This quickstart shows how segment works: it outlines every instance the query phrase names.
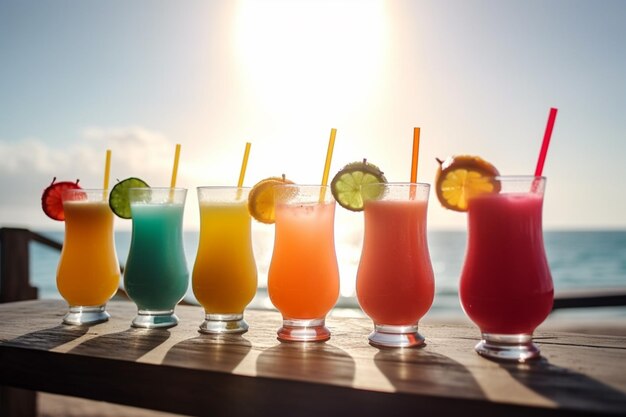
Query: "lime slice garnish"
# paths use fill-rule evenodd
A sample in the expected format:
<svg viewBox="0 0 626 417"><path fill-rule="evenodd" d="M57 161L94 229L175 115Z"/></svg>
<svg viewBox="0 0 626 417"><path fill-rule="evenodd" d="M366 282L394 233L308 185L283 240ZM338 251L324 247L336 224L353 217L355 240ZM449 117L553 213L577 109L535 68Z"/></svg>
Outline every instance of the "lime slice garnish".
<svg viewBox="0 0 626 417"><path fill-rule="evenodd" d="M110 192L109 199L109 205L114 214L123 219L129 219L132 217L131 213L129 195L129 188L149 188L149 185L144 181L138 178L131 177L117 183Z"/></svg>
<svg viewBox="0 0 626 417"><path fill-rule="evenodd" d="M382 185L379 187L365 186L371 184L386 183L387 181L382 171L375 165L364 160L361 162L355 162L347 165L337 173L331 182L331 191L337 202L343 207L352 211L362 211L364 207L364 202L369 199L375 199L381 195L384 190Z"/></svg>

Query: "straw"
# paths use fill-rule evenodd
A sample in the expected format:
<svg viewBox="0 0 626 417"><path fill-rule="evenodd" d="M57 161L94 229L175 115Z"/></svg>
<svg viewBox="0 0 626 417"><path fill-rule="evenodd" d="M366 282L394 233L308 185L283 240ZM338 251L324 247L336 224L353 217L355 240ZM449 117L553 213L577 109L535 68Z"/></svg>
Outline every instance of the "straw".
<svg viewBox="0 0 626 417"><path fill-rule="evenodd" d="M325 197L325 188L328 183L328 179L332 157L337 130L333 127L331 130L327 152L326 157L323 175L321 184L322 186L320 193L320 200L319 198L320 203L324 201Z"/></svg>
<svg viewBox="0 0 626 417"><path fill-rule="evenodd" d="M236 198L238 201L241 197L242 189L244 181L247 165L251 146L251 142L246 142L243 159L240 172L237 188L237 194Z"/></svg>
<svg viewBox="0 0 626 417"><path fill-rule="evenodd" d="M243 186L247 165L251 146L251 142L246 142L243 159L240 172L238 183L238 188L240 188Z"/></svg>
<svg viewBox="0 0 626 417"><path fill-rule="evenodd" d="M106 152L104 177L103 188L105 191L108 190L109 186L110 169L111 159L111 150L109 149L108 148Z"/></svg>
<svg viewBox="0 0 626 417"><path fill-rule="evenodd" d="M546 127L540 152L535 172L535 176L538 177L542 175L542 173L547 153L549 145L555 122L556 117L558 110L557 108L551 108L550 111L548 121Z"/></svg>
<svg viewBox="0 0 626 417"><path fill-rule="evenodd" d="M181 145L176 143L174 162L172 173L171 180L170 188L176 188L177 174L179 161Z"/></svg>
<svg viewBox="0 0 626 417"><path fill-rule="evenodd" d="M169 198L170 202L173 202L174 198L174 188L176 187L177 175L180 153L181 146L180 144L176 144L174 160L174 162L171 179L170 188L170 193Z"/></svg>
<svg viewBox="0 0 626 417"><path fill-rule="evenodd" d="M415 126L413 137L412 159L410 181L412 184L417 183L418 159L419 154L420 134L420 128ZM416 191L415 186L411 185L410 190L410 199L414 201Z"/></svg>
<svg viewBox="0 0 626 417"><path fill-rule="evenodd" d="M415 183L417 182L418 158L419 153L420 135L420 128L415 126L414 130L413 139L412 158L411 173L410 182Z"/></svg>

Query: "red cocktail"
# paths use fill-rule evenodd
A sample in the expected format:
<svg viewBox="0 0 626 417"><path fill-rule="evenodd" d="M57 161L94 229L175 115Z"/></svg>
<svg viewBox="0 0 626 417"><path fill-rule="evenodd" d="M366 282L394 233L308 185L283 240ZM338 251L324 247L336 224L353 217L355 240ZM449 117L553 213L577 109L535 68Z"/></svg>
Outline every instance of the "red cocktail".
<svg viewBox="0 0 626 417"><path fill-rule="evenodd" d="M532 342L532 334L537 326L542 323L551 311L553 302L553 284L545 252L542 231L542 209L545 177L496 177L501 187L500 192L479 194L470 198L468 208L469 237L467 252L460 283L460 297L463 308L470 319L480 328L483 339L476 347L477 353L491 358L522 361L539 356L539 350Z"/></svg>

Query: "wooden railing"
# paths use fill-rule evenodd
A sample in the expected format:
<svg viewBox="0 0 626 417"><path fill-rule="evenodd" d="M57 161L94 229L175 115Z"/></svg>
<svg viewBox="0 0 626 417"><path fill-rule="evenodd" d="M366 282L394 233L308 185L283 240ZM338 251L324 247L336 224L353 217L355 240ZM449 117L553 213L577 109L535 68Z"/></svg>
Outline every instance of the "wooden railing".
<svg viewBox="0 0 626 417"><path fill-rule="evenodd" d="M0 303L37 299L38 297L38 289L30 284L30 259L29 242L36 242L60 251L62 248L62 243L27 229L19 228L0 228L0 243L1 247L0 256ZM120 287L121 297L128 297ZM122 272L123 272L123 265L119 265Z"/></svg>
<svg viewBox="0 0 626 417"><path fill-rule="evenodd" d="M29 244L32 241L42 244L54 249L61 250L63 244L30 230L19 228L6 228L0 228L0 303L34 299L38 298L38 289L30 285L30 272L29 265L30 261ZM626 288L615 288L617 289L594 290L583 290L559 293L555 297L553 310L559 309L616 306L626 306ZM121 287L117 296L128 298ZM120 267L123 272L123 266Z"/></svg>

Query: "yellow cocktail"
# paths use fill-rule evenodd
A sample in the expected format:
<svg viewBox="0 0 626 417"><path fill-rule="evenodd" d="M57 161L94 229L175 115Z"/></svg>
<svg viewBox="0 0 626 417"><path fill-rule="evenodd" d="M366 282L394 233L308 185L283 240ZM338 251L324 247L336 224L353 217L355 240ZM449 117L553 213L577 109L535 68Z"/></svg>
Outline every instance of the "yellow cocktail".
<svg viewBox="0 0 626 417"><path fill-rule="evenodd" d="M200 327L200 331L206 333L236 333L245 332L248 327L243 318L243 310L255 296L257 285L257 272L251 244L251 220L247 207L247 196L249 189L232 187L198 187L201 226L199 246L192 277L193 294L204 308L206 316L204 322Z"/></svg>
<svg viewBox="0 0 626 417"><path fill-rule="evenodd" d="M113 233L114 216L108 205L108 194L102 190L86 190L77 189L64 191L62 198L65 217L65 238L57 272L57 286L60 293L70 306L70 312L63 318L66 324L85 324L106 321L109 316L105 309L105 305L118 289L120 277L120 270L114 244Z"/></svg>

